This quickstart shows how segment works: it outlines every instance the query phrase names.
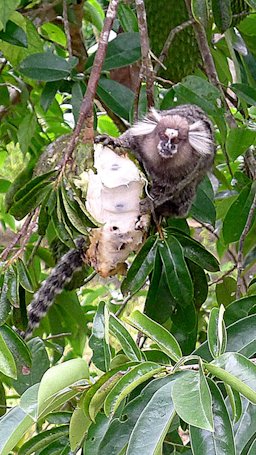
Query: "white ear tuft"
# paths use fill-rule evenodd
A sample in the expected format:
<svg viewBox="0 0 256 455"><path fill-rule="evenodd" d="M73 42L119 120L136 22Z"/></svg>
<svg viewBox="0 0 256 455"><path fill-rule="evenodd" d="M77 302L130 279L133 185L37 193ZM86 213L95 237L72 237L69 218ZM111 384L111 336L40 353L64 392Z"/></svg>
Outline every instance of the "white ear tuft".
<svg viewBox="0 0 256 455"><path fill-rule="evenodd" d="M161 114L158 113L155 108L151 107L150 112L157 123L161 120L162 117Z"/></svg>
<svg viewBox="0 0 256 455"><path fill-rule="evenodd" d="M152 115L153 113L153 118L147 117L146 116L143 120L139 121L133 125L130 129L131 134L134 136L142 136L147 135L153 132L158 122L156 115L158 118L158 114L154 109L154 114L151 109Z"/></svg>
<svg viewBox="0 0 256 455"><path fill-rule="evenodd" d="M188 136L190 145L201 155L205 155L210 154L213 152L213 140L212 138L209 130L205 128L205 126L203 122L199 120L191 125L190 124L189 130L189 132Z"/></svg>

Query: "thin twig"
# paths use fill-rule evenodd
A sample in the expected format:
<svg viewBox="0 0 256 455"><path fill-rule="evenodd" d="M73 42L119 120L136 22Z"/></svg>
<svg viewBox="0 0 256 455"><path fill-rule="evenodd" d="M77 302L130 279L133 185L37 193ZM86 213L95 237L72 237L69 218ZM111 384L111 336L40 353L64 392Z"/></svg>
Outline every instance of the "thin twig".
<svg viewBox="0 0 256 455"><path fill-rule="evenodd" d="M154 105L154 73L150 55L150 48L149 43L147 23L145 7L143 0L135 0L139 28L140 32L141 50L142 57L141 70L141 74L143 78L145 78L146 83L146 87L147 103L149 108Z"/></svg>
<svg viewBox="0 0 256 455"><path fill-rule="evenodd" d="M8 262L8 266L16 260L23 252L26 246L28 240L31 235L35 229L37 225L37 220L39 213L39 207L37 207L31 214L32 216L28 225L26 229L23 233L22 237L20 237L21 243L20 241L20 246L13 256L12 256Z"/></svg>
<svg viewBox="0 0 256 455"><path fill-rule="evenodd" d="M186 28L194 23L195 21L194 19L190 19L172 29L169 34L164 45L157 62L156 63L154 67L154 72L156 75L161 65L167 57L170 46L177 33L179 33Z"/></svg>
<svg viewBox="0 0 256 455"><path fill-rule="evenodd" d="M11 251L18 243L20 240L25 234L33 217L34 213L35 212L31 212L27 217L22 227L18 233L14 238L10 244L3 250L0 256L0 259L4 261L7 259L8 255Z"/></svg>
<svg viewBox="0 0 256 455"><path fill-rule="evenodd" d="M142 81L141 75L140 73L137 83L137 85L134 96L133 111L133 122L137 121L138 120L139 112L139 101L141 85Z"/></svg>
<svg viewBox="0 0 256 455"><path fill-rule="evenodd" d="M63 21L64 29L67 41L67 46L69 57L70 58L71 58L73 53L72 50L72 46L70 33L68 15L67 0L63 0Z"/></svg>
<svg viewBox="0 0 256 455"><path fill-rule="evenodd" d="M128 294L128 295L123 301L120 307L115 314L116 317L122 316L121 315L125 308L127 304L131 299L133 295L134 294Z"/></svg>
<svg viewBox="0 0 256 455"><path fill-rule="evenodd" d="M224 278L232 273L237 267L236 263L234 266L233 264L233 267L221 275L221 276L214 280L209 283L208 282L208 286L211 286L220 282L223 281Z"/></svg>
<svg viewBox="0 0 256 455"><path fill-rule="evenodd" d="M66 332L62 333L48 336L43 340L48 341L54 339L56 339L69 336L73 335L70 333L72 332Z"/></svg>
<svg viewBox="0 0 256 455"><path fill-rule="evenodd" d="M220 240L220 238L218 234L216 232L213 227L205 223L201 222L199 222L203 228L204 227L207 230L213 235L214 235L217 240ZM234 262L237 268L237 259L235 255L231 249L229 248L228 247L227 252L230 256Z"/></svg>
<svg viewBox="0 0 256 455"><path fill-rule="evenodd" d="M245 240L248 233L250 229L255 211L256 209L256 192L254 196L254 197L247 219L246 223L241 235L238 246L237 268L237 284L236 295L236 299L240 299L242 292L242 283L243 285L242 275L244 263L243 250Z"/></svg>
<svg viewBox="0 0 256 455"><path fill-rule="evenodd" d="M109 36L116 14L119 0L112 0L109 4L104 23L103 29L101 33L95 58L91 73L89 78L86 92L82 103L78 120L70 141L67 147L62 161L60 165L60 171L59 180L60 180L64 172L67 163L71 157L78 141L86 120L91 118L93 114L93 103L96 92L97 85L99 80L104 59L106 54ZM93 138L93 130L91 135Z"/></svg>
<svg viewBox="0 0 256 455"><path fill-rule="evenodd" d="M221 95L222 102L225 108L226 114L226 118L227 122L231 128L236 127L236 123L231 113L225 97L225 95L221 84L219 80L214 62L210 49L204 27L198 22L194 20L193 26L198 45L202 58L205 70L210 82L218 89ZM191 4L191 0L185 0L187 8L189 15L192 20Z"/></svg>
<svg viewBox="0 0 256 455"><path fill-rule="evenodd" d="M40 236L37 241L35 245L34 246L28 261L27 263L27 267L29 267L30 266L37 251L43 239L43 238L44 237Z"/></svg>

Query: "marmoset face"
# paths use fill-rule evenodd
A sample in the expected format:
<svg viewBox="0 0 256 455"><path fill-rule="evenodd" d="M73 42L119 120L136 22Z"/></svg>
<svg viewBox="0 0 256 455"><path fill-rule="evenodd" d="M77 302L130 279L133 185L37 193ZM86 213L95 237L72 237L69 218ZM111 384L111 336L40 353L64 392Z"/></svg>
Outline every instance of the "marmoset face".
<svg viewBox="0 0 256 455"><path fill-rule="evenodd" d="M160 120L152 134L155 138L156 143L157 143L156 147L160 156L165 159L173 158L179 151L181 151L185 144L189 145L188 142L188 136L189 126L185 118L183 118L177 115L172 116L165 116Z"/></svg>

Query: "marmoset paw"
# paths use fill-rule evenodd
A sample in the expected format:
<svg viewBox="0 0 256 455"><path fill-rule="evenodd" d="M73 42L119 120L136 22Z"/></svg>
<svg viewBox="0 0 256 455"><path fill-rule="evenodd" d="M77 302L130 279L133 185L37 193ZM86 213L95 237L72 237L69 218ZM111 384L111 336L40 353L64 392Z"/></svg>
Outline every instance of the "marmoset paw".
<svg viewBox="0 0 256 455"><path fill-rule="evenodd" d="M96 144L101 143L105 146L109 146L115 149L115 148L120 147L120 145L118 141L114 138L105 134L103 134L95 137L94 141Z"/></svg>
<svg viewBox="0 0 256 455"><path fill-rule="evenodd" d="M153 201L152 201L148 198L146 198L141 200L139 206L140 204L140 213L141 215L150 213L154 207L153 206Z"/></svg>

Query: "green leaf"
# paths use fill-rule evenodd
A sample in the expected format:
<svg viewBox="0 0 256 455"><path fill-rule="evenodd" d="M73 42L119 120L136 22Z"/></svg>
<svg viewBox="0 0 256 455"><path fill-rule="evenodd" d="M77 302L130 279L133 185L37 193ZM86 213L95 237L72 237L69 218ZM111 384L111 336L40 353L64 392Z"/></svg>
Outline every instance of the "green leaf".
<svg viewBox="0 0 256 455"><path fill-rule="evenodd" d="M123 399L127 397L136 387L150 378L155 374L159 373L163 368L155 363L151 362L145 362L131 368L131 370L124 374L122 378L116 383L107 396L104 405L104 411L107 416L113 415L116 410L119 406Z"/></svg>
<svg viewBox="0 0 256 455"><path fill-rule="evenodd" d="M183 248L184 256L201 267L212 272L216 272L219 271L219 264L217 260L212 253L206 250L204 246L200 243L194 239L193 239L187 235L179 233L176 231L172 233L177 239Z"/></svg>
<svg viewBox="0 0 256 455"><path fill-rule="evenodd" d="M59 26L51 22L45 22L40 26L40 30L41 34L46 35L48 39L52 40L53 41L63 47L67 47L67 39L63 29L62 31L60 24L59 25Z"/></svg>
<svg viewBox="0 0 256 455"><path fill-rule="evenodd" d="M239 240L245 225L251 205L253 200L254 194L254 187L249 184L243 189L236 199L231 205L224 219L223 224L223 237L226 244L238 241ZM233 220L237 220L234 224Z"/></svg>
<svg viewBox="0 0 256 455"><path fill-rule="evenodd" d="M42 431L38 434L30 439L21 447L19 451L19 455L30 455L36 451L40 451L54 441L58 440L62 437L69 434L68 433L69 425L62 425L56 428L51 428L50 430Z"/></svg>
<svg viewBox="0 0 256 455"><path fill-rule="evenodd" d="M89 427L89 429L87 437L83 447L84 454L93 455L99 455L99 447L102 440L108 428L110 422L110 418L107 418L103 413L99 413L96 418L96 422Z"/></svg>
<svg viewBox="0 0 256 455"><path fill-rule="evenodd" d="M224 32L231 26L232 18L231 0L212 0L212 9L214 21L220 32L222 33Z"/></svg>
<svg viewBox="0 0 256 455"><path fill-rule="evenodd" d="M212 115L214 116L219 115L217 111L216 105L216 101L220 96L219 91L214 87L206 80L200 77L196 76L187 76L180 83L176 84L173 88L181 103L182 102L188 103L195 104L202 108L208 115Z"/></svg>
<svg viewBox="0 0 256 455"><path fill-rule="evenodd" d="M120 3L118 6L118 18L120 22L121 26L125 33L126 32L138 32L138 24L137 19L135 14L131 8L128 4Z"/></svg>
<svg viewBox="0 0 256 455"><path fill-rule="evenodd" d="M242 414L242 402L240 394L236 391L232 389L229 385L225 384L225 388L227 393L228 399L229 397L230 404L232 411L232 418L234 423L238 422Z"/></svg>
<svg viewBox="0 0 256 455"><path fill-rule="evenodd" d="M33 293L34 291L32 280L26 265L25 264L19 257L16 264L19 280L19 282L23 288L29 292Z"/></svg>
<svg viewBox="0 0 256 455"><path fill-rule="evenodd" d="M82 234L87 235L88 231L86 227L83 223L81 219L78 215L75 210L72 209L68 202L68 197L64 187L62 185L61 190L62 200L64 207L66 215L70 223L76 230Z"/></svg>
<svg viewBox="0 0 256 455"><path fill-rule="evenodd" d="M103 371L108 371L111 357L109 342L109 320L109 316L107 311L107 307L105 306L104 302L100 302L96 313L93 321L92 334L89 340L89 345L93 352L92 360L96 367Z"/></svg>
<svg viewBox="0 0 256 455"><path fill-rule="evenodd" d="M99 450L101 455L108 455L114 453L119 453L126 447L133 429L137 422L141 414L155 393L165 385L175 380L181 374L180 372L173 375L151 380L143 389L139 395L138 395L126 404L122 411L121 415L113 418L100 444ZM156 422L154 418L151 425L155 425Z"/></svg>
<svg viewBox="0 0 256 455"><path fill-rule="evenodd" d="M173 382L171 381L160 388L153 396L140 415L135 425L130 437L126 453L128 455L138 455L139 453L143 453L143 455L156 455L162 453L163 442L172 421L175 415L175 411L171 396L173 386Z"/></svg>
<svg viewBox="0 0 256 455"><path fill-rule="evenodd" d="M0 3L0 29L5 29L7 22L9 19L11 15L16 9L19 5L20 4L20 0L8 0L7 2L5 1Z"/></svg>
<svg viewBox="0 0 256 455"><path fill-rule="evenodd" d="M205 181L201 182L197 190L196 198L192 205L190 212L190 215L195 218L195 219L204 223L208 223L214 226L216 218L216 211L213 203L210 197L206 187Z"/></svg>
<svg viewBox="0 0 256 455"><path fill-rule="evenodd" d="M11 185L6 194L5 199L5 205L6 211L8 211L12 205L16 194L28 181L30 181L32 176L35 163L35 159L31 159L24 170L20 173L18 175L14 180Z"/></svg>
<svg viewBox="0 0 256 455"><path fill-rule="evenodd" d="M9 278L10 276L8 271L4 273L2 286L0 292L0 325L4 324L6 321L8 317L11 307L10 301L8 296L9 290Z"/></svg>
<svg viewBox="0 0 256 455"><path fill-rule="evenodd" d="M224 305L225 307L230 304L233 300L236 292L237 284L236 280L232 277L228 276L225 276L222 281L216 284L216 295L217 301L219 305Z"/></svg>
<svg viewBox="0 0 256 455"><path fill-rule="evenodd" d="M22 373L22 371L25 376L30 369L31 365L31 354L29 349L27 345L21 337L12 329L8 325L4 325L0 327L0 334L3 338L14 359L18 373Z"/></svg>
<svg viewBox="0 0 256 455"><path fill-rule="evenodd" d="M133 262L129 269L126 277L123 281L121 287L122 293L125 294L129 292L133 294L137 292L143 285L154 266L154 260L156 255L157 247L157 242L155 236L150 236L146 241L133 261Z"/></svg>
<svg viewBox="0 0 256 455"><path fill-rule="evenodd" d="M129 359L133 361L142 361L142 354L132 337L124 325L116 316L112 314L110 315L109 324L110 332L116 337L120 344L124 352Z"/></svg>
<svg viewBox="0 0 256 455"><path fill-rule="evenodd" d="M231 351L238 352L249 358L256 353L256 315L254 314L239 320L232 324L228 328L228 336L227 351Z"/></svg>
<svg viewBox="0 0 256 455"><path fill-rule="evenodd" d="M128 362L117 367L103 374L91 387L87 392L85 396L83 405L85 414L92 420L95 421L95 417L103 406L106 397L110 391L119 380L125 373L128 369L137 364L134 362Z"/></svg>
<svg viewBox="0 0 256 455"><path fill-rule="evenodd" d="M40 210L38 218L38 235L43 236L45 235L47 228L49 224L50 220L49 200L53 200L54 198L54 203L57 204L57 200L55 191L51 188L45 196L43 201L42 201Z"/></svg>
<svg viewBox="0 0 256 455"><path fill-rule="evenodd" d="M20 399L20 407L29 415L36 421L38 406L37 402L38 400L38 394L39 384L37 383L28 388L21 396Z"/></svg>
<svg viewBox="0 0 256 455"><path fill-rule="evenodd" d="M143 333L152 340L157 343L160 348L165 353L172 359L176 362L179 360L182 355L181 350L176 340L171 333L167 331L164 327L153 321L150 318L136 310L130 316L127 320L128 323Z"/></svg>
<svg viewBox="0 0 256 455"><path fill-rule="evenodd" d="M39 184L45 182L46 184L48 180L52 180L56 175L57 171L53 170L46 173L36 177L30 180L16 192L14 199L15 202L17 202L25 197L32 190Z"/></svg>
<svg viewBox="0 0 256 455"><path fill-rule="evenodd" d="M192 301L193 295L193 286L189 271L187 265L185 261L183 252L182 248L177 239L173 236L168 236L166 240L158 242L158 248L162 261L163 267L169 288L172 295L177 302L182 305L188 305Z"/></svg>
<svg viewBox="0 0 256 455"><path fill-rule="evenodd" d="M20 64L19 70L23 74L28 77L32 79L44 81L55 81L63 79L68 77L72 69L72 65L63 58L59 56L55 55L50 52L46 52L44 53L36 53L29 56L24 59Z"/></svg>
<svg viewBox="0 0 256 455"><path fill-rule="evenodd" d="M249 447L249 442L255 441L256 416L256 406L244 399L243 400L243 412L239 424L235 429L235 442L236 446L237 454L245 454L249 455L250 452L248 451ZM250 455L254 455L254 452L250 454Z"/></svg>
<svg viewBox="0 0 256 455"><path fill-rule="evenodd" d="M72 452L76 452L79 447L81 447L81 445L84 439L89 427L91 424L91 420L85 415L83 410L81 407L77 407L73 413L71 418L69 430L69 438L71 450Z"/></svg>
<svg viewBox="0 0 256 455"><path fill-rule="evenodd" d="M0 48L5 58L9 61L12 66L16 69L20 62L26 57L37 52L43 52L43 46L44 42L40 37L37 30L32 21L16 11L11 17L12 21L21 27L26 33L27 37L28 47L26 48L18 46L15 46L9 43L0 40ZM24 97L28 96L27 88L23 84L22 89L22 93ZM8 1L4 3L9 3Z"/></svg>
<svg viewBox="0 0 256 455"><path fill-rule="evenodd" d="M13 407L9 412L5 414L1 420L0 439L0 451L1 455L9 455L12 450L32 425L34 425L34 420L28 415L19 407Z"/></svg>
<svg viewBox="0 0 256 455"><path fill-rule="evenodd" d="M176 303L169 289L166 276L164 272L160 255L157 249L156 253L153 266L153 272L149 275L150 283L149 288L147 293L145 305L144 312L148 317L162 325L172 316Z"/></svg>
<svg viewBox="0 0 256 455"><path fill-rule="evenodd" d="M201 267L188 259L187 260L187 264L189 269L193 284L194 288L194 304L196 308L198 308L204 303L207 298L208 294L208 279L205 272L204 271Z"/></svg>
<svg viewBox="0 0 256 455"><path fill-rule="evenodd" d="M199 455L236 455L234 441L234 437L228 412L224 400L220 391L216 384L212 380L208 380L212 398L214 431L212 432L191 426L190 429L191 446L194 454Z"/></svg>
<svg viewBox="0 0 256 455"><path fill-rule="evenodd" d="M97 88L97 94L104 103L117 115L129 121L130 117L130 113L132 109L134 101L134 93L127 87L113 80L101 77L99 81Z"/></svg>
<svg viewBox="0 0 256 455"><path fill-rule="evenodd" d="M49 190L52 185L51 183L46 184L45 182L41 182L34 188L24 197L13 204L9 212L18 220L22 220L26 215L38 206L39 206L43 199L45 195Z"/></svg>
<svg viewBox="0 0 256 455"><path fill-rule="evenodd" d="M41 381L38 394L38 402L39 410L38 408L39 415L46 412L46 411L49 406L53 401L62 391L66 389L70 390L71 386L78 381L89 378L89 373L87 364L84 360L80 358L76 358L55 366L49 369L44 375Z"/></svg>
<svg viewBox="0 0 256 455"><path fill-rule="evenodd" d="M225 352L227 343L227 337L226 330L223 318L224 310L223 304L220 308L213 308L211 311L209 321L207 334L209 347L212 357L215 358L219 356Z"/></svg>
<svg viewBox="0 0 256 455"><path fill-rule="evenodd" d="M53 101L58 90L60 82L53 81L51 82L46 82L41 95L40 104L42 108L45 112L47 112Z"/></svg>
<svg viewBox="0 0 256 455"><path fill-rule="evenodd" d="M238 353L232 353L228 352L219 357L212 362L204 365L208 371L222 380L244 396L253 403L256 404L256 366L249 360L242 355Z"/></svg>
<svg viewBox="0 0 256 455"><path fill-rule="evenodd" d="M21 150L24 154L25 155L28 151L31 142L36 130L37 120L35 115L34 112L29 112L29 113L25 115L20 124L17 133L18 139L21 149Z"/></svg>
<svg viewBox="0 0 256 455"><path fill-rule="evenodd" d="M173 385L172 394L175 410L182 419L189 424L202 429L213 432L212 400L209 387L201 368L198 372L192 371L187 371L182 377L177 379Z"/></svg>
<svg viewBox="0 0 256 455"><path fill-rule="evenodd" d="M0 193L7 193L7 192L11 185L11 182L9 180L0 178Z"/></svg>
<svg viewBox="0 0 256 455"><path fill-rule="evenodd" d="M1 372L7 376L15 379L17 376L17 371L15 363L14 358L5 341L1 333L0 334L0 372Z"/></svg>
<svg viewBox="0 0 256 455"><path fill-rule="evenodd" d="M232 128L229 132L226 143L226 149L229 156L233 161L239 156L243 154L251 145L255 143L256 136L256 132L252 129L246 128Z"/></svg>
<svg viewBox="0 0 256 455"><path fill-rule="evenodd" d="M2 417L6 412L6 405L7 407L6 400L6 394L4 386L3 385L1 381L0 384L0 417ZM1 430L0 432L0 444L1 442Z"/></svg>
<svg viewBox="0 0 256 455"><path fill-rule="evenodd" d="M255 439L250 447L250 450L248 451L248 455L254 455L256 451L256 441Z"/></svg>
<svg viewBox="0 0 256 455"><path fill-rule="evenodd" d="M65 186L61 186L62 199L67 217L73 227L79 232L87 236L88 234L88 227L96 227L96 226L91 219L87 217L78 204L77 200L72 200L70 196L64 187Z"/></svg>
<svg viewBox="0 0 256 455"><path fill-rule="evenodd" d="M231 84L231 88L237 95L237 96L250 105L255 106L256 104L256 89L246 84L235 83L237 84Z"/></svg>
<svg viewBox="0 0 256 455"><path fill-rule="evenodd" d="M208 15L209 17L208 2L205 0L192 0L191 2L191 6L193 17L200 23L205 27L208 25Z"/></svg>
<svg viewBox="0 0 256 455"><path fill-rule="evenodd" d="M23 47L27 48L28 45L27 40L27 36L23 29L16 24L10 20L9 20L6 25L5 31L0 31L0 40L2 40L14 45Z"/></svg>
<svg viewBox="0 0 256 455"><path fill-rule="evenodd" d="M72 105L72 110L75 121L75 123L77 123L79 116L80 111L84 95L84 90L81 89L85 88L85 85L80 82L75 82L72 86L72 97L71 101Z"/></svg>
<svg viewBox="0 0 256 455"><path fill-rule="evenodd" d="M49 359L43 341L38 338L34 338L26 344L17 334L8 327L4 325L3 335L13 353L17 368L18 373L17 380L11 382L16 391L20 394L24 393L29 388L40 381L44 373L49 367Z"/></svg>
<svg viewBox="0 0 256 455"><path fill-rule="evenodd" d="M140 59L141 55L140 37L139 33L130 32L132 33L124 33L118 34L116 38L109 43L108 46L106 57L105 57L102 70L107 71L116 68L124 67L133 63ZM92 67L95 56L95 53L88 58L86 65L86 70L89 71Z"/></svg>
<svg viewBox="0 0 256 455"><path fill-rule="evenodd" d="M229 325L238 320L249 315L253 312L253 308L256 307L256 295L251 295L253 296L246 297L236 300L228 305L225 312L224 317L224 318L226 325Z"/></svg>
<svg viewBox="0 0 256 455"><path fill-rule="evenodd" d="M89 0L84 4L85 19L92 23L100 32L102 30L104 17L104 12L101 5L96 1L98 0Z"/></svg>

